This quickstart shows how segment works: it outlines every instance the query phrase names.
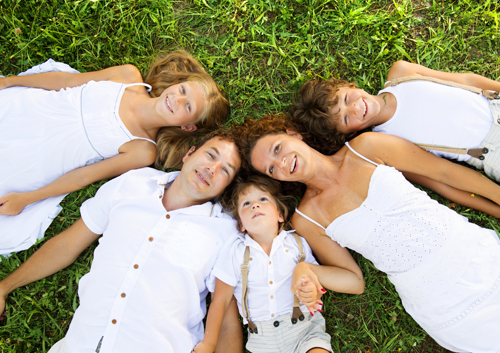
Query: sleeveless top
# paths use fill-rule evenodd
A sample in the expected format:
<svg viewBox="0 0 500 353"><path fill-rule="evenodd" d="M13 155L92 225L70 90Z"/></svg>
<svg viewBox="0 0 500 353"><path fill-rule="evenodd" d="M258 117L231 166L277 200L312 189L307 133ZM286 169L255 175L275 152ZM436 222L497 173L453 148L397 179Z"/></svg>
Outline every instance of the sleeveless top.
<svg viewBox="0 0 500 353"><path fill-rule="evenodd" d="M361 158L377 166L371 177L367 197L359 207L340 216L325 228L320 224L296 209L299 214L325 230L326 234L341 246L354 250L373 262L376 268L386 273L402 298L409 303L423 303L439 296L460 278L475 252L476 246L471 235L475 232L489 231L469 222L466 218L433 200L424 192L416 188L395 168L378 164L355 152L347 142L347 147Z"/></svg>
<svg viewBox="0 0 500 353"><path fill-rule="evenodd" d="M150 139L135 136L131 134L124 124L119 115L119 107L124 92L127 87L141 85L151 89L150 85L143 83L122 84L110 81L90 81L82 87L81 98L81 114L82 122L88 141L97 154L103 159L112 157L118 153L117 148L124 143L134 139L143 139L151 142L157 144ZM100 94L95 94L97 90Z"/></svg>
<svg viewBox="0 0 500 353"><path fill-rule="evenodd" d="M417 143L466 148L478 147L486 136L492 125L493 120L488 101L485 97L459 88L447 86L431 82L414 81L383 89L377 94L391 93L396 97L397 107L393 117L386 122L374 127L373 131L399 136L410 141ZM471 156L437 151L431 151L434 155L464 161L468 160Z"/></svg>

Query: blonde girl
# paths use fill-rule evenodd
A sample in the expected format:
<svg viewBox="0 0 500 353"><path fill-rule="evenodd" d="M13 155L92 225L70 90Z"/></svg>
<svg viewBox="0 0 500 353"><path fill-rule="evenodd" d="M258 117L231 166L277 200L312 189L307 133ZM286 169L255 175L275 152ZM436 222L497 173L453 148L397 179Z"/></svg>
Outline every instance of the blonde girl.
<svg viewBox="0 0 500 353"><path fill-rule="evenodd" d="M184 52L176 52L159 59L153 65L143 81L141 73L132 65L117 66L94 72L78 73L66 65L51 60L30 70L23 75L0 78L0 188L0 255L26 249L41 237L60 209L59 203L67 193L80 189L96 181L117 176L129 170L149 166L154 162L161 167L179 167L192 139L197 137L197 133L213 129L223 123L228 111L228 103L213 80L195 59Z"/></svg>

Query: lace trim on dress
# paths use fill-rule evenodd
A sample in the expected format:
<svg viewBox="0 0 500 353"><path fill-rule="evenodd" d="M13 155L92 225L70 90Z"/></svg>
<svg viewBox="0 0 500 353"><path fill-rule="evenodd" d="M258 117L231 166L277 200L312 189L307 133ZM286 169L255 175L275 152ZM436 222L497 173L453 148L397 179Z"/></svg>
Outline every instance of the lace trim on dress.
<svg viewBox="0 0 500 353"><path fill-rule="evenodd" d="M471 313L475 310L475 308L482 304L495 290L497 290L500 285L500 277L499 275L492 287L481 297L476 300L472 303L465 309L460 314L444 323L436 325L430 328L431 331L435 331L450 327L458 323L465 318ZM500 351L495 352L500 353Z"/></svg>

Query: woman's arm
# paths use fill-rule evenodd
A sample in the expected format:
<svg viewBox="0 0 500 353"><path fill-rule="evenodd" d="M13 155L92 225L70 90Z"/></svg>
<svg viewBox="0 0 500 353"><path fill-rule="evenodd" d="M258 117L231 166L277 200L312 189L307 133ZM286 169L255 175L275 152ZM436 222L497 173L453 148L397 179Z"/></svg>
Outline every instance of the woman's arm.
<svg viewBox="0 0 500 353"><path fill-rule="evenodd" d="M142 77L138 69L132 65L124 65L122 66L116 66L101 70L83 73L50 72L31 75L19 76L12 76L0 78L0 89L16 86L31 87L40 88L50 90L59 90L63 88L80 86L92 80L97 81L111 81L123 83L142 82Z"/></svg>
<svg viewBox="0 0 500 353"><path fill-rule="evenodd" d="M321 264L329 267L335 277L334 283L327 282L325 286L329 289L341 292L353 294L359 294L363 293L365 284L363 279L363 275L359 267L352 257L347 249L342 247L326 235L323 230L306 219L297 213L292 216L292 224L296 231L304 237L310 246L316 257ZM307 209L303 210L307 213Z"/></svg>
<svg viewBox="0 0 500 353"><path fill-rule="evenodd" d="M204 338L203 341L196 345L193 351L197 353L213 353L216 346L219 336L220 329L226 313L226 311L233 297L234 287L227 284L217 278L215 286L214 295L209 308Z"/></svg>
<svg viewBox="0 0 500 353"><path fill-rule="evenodd" d="M426 76L444 80L452 81L454 82L476 87L487 90L500 91L500 82L495 81L474 73L451 73L439 71L424 67L424 66L400 60L394 63L388 73L387 80L408 76Z"/></svg>
<svg viewBox="0 0 500 353"><path fill-rule="evenodd" d="M403 172L404 176L411 181L434 191L444 197L452 201L462 205L488 214L497 218L500 218L500 205L497 204L484 197L461 190L455 188L445 184L426 177L421 175L408 172Z"/></svg>
<svg viewBox="0 0 500 353"><path fill-rule="evenodd" d="M154 162L156 153L156 147L150 142L140 139L136 139L123 144L120 148L120 153L117 155L99 162L70 171L49 184L39 189L33 191L21 193L11 193L0 196L0 215L17 215L28 205L37 201L51 197L61 195L78 190L96 181L114 177L122 174L130 170L148 166Z"/></svg>
<svg viewBox="0 0 500 353"><path fill-rule="evenodd" d="M376 162L392 166L402 172L408 172L423 176L465 192L478 194L487 198L500 205L500 186L495 183L488 178L473 170L434 155L418 147L412 143L396 136L385 134L381 134L374 132L369 132L361 135L351 141L351 146L357 151L368 158Z"/></svg>

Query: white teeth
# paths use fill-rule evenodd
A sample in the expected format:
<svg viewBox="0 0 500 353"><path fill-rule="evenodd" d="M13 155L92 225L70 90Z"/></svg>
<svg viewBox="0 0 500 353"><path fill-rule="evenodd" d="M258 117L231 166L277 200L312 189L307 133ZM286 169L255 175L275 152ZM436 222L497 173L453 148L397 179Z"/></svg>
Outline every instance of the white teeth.
<svg viewBox="0 0 500 353"><path fill-rule="evenodd" d="M168 96L166 100L167 105L171 112L173 112L173 110L170 104L170 102L168 98Z"/></svg>
<svg viewBox="0 0 500 353"><path fill-rule="evenodd" d="M366 106L366 101L365 103L363 99L364 107L364 109L363 118L366 114L367 107Z"/></svg>
<svg viewBox="0 0 500 353"><path fill-rule="evenodd" d="M297 157L295 157L293 161L290 169L290 173L292 173L295 168L296 164Z"/></svg>

